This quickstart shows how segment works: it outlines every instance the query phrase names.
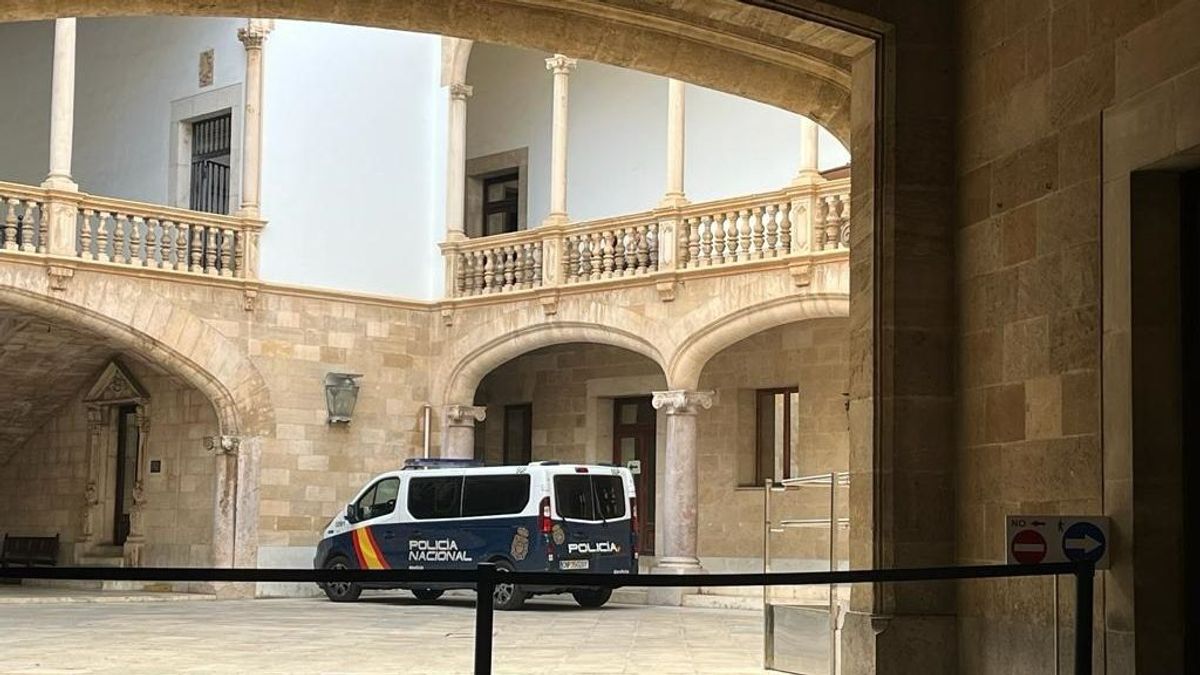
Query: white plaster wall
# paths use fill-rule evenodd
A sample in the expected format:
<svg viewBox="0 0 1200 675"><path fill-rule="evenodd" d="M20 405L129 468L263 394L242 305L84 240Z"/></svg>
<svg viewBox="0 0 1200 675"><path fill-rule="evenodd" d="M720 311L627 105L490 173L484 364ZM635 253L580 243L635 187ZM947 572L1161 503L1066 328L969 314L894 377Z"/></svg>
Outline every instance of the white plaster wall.
<svg viewBox="0 0 1200 675"><path fill-rule="evenodd" d="M570 78L568 148L568 213L573 220L585 220L645 210L657 205L665 190L667 80L662 77L581 60ZM777 189L786 186L796 173L800 142L800 118L787 111L690 84L686 89L685 188L691 201L703 201ZM548 215L552 76L543 63L549 53L485 44L474 45L466 79L475 91L468 103L467 153L468 159L522 147L529 147L528 223L534 227ZM821 167L826 170L849 162L849 154L825 129L821 130Z"/></svg>
<svg viewBox="0 0 1200 675"><path fill-rule="evenodd" d="M19 23L0 23L0 135L0 180L32 184L40 183L48 172L50 79L53 35L53 24L48 22L23 22Z"/></svg>
<svg viewBox="0 0 1200 675"><path fill-rule="evenodd" d="M436 36L330 24L281 21L267 40L264 114L263 213L270 221L261 245L262 277L275 281L421 298L432 297L435 268L440 275L441 261L435 245L443 225L436 219L434 177L445 173L444 157L434 157L435 132L445 124L438 115L440 42Z"/></svg>

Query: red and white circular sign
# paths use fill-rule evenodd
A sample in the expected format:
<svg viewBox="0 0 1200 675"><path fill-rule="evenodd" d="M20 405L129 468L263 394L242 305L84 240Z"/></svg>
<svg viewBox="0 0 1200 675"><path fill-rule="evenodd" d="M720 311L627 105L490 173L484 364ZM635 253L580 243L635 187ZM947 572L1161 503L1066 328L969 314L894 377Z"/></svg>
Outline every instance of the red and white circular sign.
<svg viewBox="0 0 1200 675"><path fill-rule="evenodd" d="M1034 529L1026 529L1018 532L1014 535L1011 546L1013 556L1020 564L1036 564L1042 562L1047 552L1047 543L1043 536Z"/></svg>

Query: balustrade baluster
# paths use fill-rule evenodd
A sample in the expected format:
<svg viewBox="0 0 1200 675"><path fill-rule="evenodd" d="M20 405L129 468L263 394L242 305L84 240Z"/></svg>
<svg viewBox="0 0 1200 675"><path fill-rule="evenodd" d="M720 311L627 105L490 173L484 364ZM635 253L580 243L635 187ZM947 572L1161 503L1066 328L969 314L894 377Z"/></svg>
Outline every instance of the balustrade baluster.
<svg viewBox="0 0 1200 675"><path fill-rule="evenodd" d="M203 226L198 224L191 227L192 236L190 250L190 272L199 274L204 272L202 256L204 251L204 235Z"/></svg>
<svg viewBox="0 0 1200 675"><path fill-rule="evenodd" d="M649 271L657 271L659 268L659 228L658 223L651 223L645 227L645 238L647 243L648 253L648 267Z"/></svg>
<svg viewBox="0 0 1200 675"><path fill-rule="evenodd" d="M576 237L568 234L563 237L563 249L561 253L562 261L562 277L563 283L571 283L575 281L577 277L578 267L578 249Z"/></svg>
<svg viewBox="0 0 1200 675"><path fill-rule="evenodd" d="M736 221L737 217L736 212L731 212L723 215L722 220L721 239L723 247L720 253L720 263L731 263L736 261L737 257L737 225Z"/></svg>
<svg viewBox="0 0 1200 675"><path fill-rule="evenodd" d="M112 258L109 253L114 250L113 231L109 224L111 217L111 213L104 211L100 211L97 215L95 236L96 234L96 250L97 248L96 260L103 262L109 262Z"/></svg>
<svg viewBox="0 0 1200 675"><path fill-rule="evenodd" d="M614 263L614 274L619 277L623 276L627 273L628 265L628 246L631 241L631 228L627 227L622 227L614 232L614 249L613 253Z"/></svg>
<svg viewBox="0 0 1200 675"><path fill-rule="evenodd" d="M840 235L840 220L841 202L834 194L826 198L828 206L827 215L825 221L824 244L824 249L828 250L837 248Z"/></svg>
<svg viewBox="0 0 1200 675"><path fill-rule="evenodd" d="M514 246L516 261L516 265L514 277L514 289L526 289L528 268L527 267L527 250L526 245L518 244Z"/></svg>
<svg viewBox="0 0 1200 675"><path fill-rule="evenodd" d="M159 219L151 218L146 220L146 235L145 239L146 253L146 258L145 265L152 267L160 267L157 230L160 223Z"/></svg>
<svg viewBox="0 0 1200 675"><path fill-rule="evenodd" d="M246 275L245 262L246 258L245 256L246 234L244 231L236 231L233 233L234 239L234 252L233 271L235 276L243 279Z"/></svg>
<svg viewBox="0 0 1200 675"><path fill-rule="evenodd" d="M739 237L737 262L741 262L750 260L752 256L751 245L751 236L750 211L746 209L739 211L737 220Z"/></svg>
<svg viewBox="0 0 1200 675"><path fill-rule="evenodd" d="M839 235L839 244L841 248L849 248L850 226L851 221L849 193L840 195L840 200L842 205L840 230Z"/></svg>
<svg viewBox="0 0 1200 675"><path fill-rule="evenodd" d="M158 264L160 268L169 270L173 268L172 260L172 256L175 250L175 243L173 237L174 222L169 220L163 220L161 223L161 236L160 240L161 254L161 259Z"/></svg>
<svg viewBox="0 0 1200 675"><path fill-rule="evenodd" d="M701 217L702 231L702 243L700 251L700 260L704 266L712 265L713 260L713 231L714 223L712 217L706 215Z"/></svg>
<svg viewBox="0 0 1200 675"><path fill-rule="evenodd" d="M23 216L20 220L20 233L21 239L20 246L20 250L26 252L35 252L36 248L34 241L35 228L34 222L36 203L28 199L23 206L25 206Z"/></svg>
<svg viewBox="0 0 1200 675"><path fill-rule="evenodd" d="M5 203L5 213L3 235L3 248L7 250L15 250L18 248L17 239L18 235L17 222L17 212L20 202L14 198L9 198Z"/></svg>
<svg viewBox="0 0 1200 675"><path fill-rule="evenodd" d="M234 231L227 228L221 231L220 264L220 276L229 277L233 276L233 266L232 268Z"/></svg>
<svg viewBox="0 0 1200 675"><path fill-rule="evenodd" d="M44 205L34 202L35 206L39 212L39 217L37 253L44 254L48 252L49 234L49 220L47 210Z"/></svg>
<svg viewBox="0 0 1200 675"><path fill-rule="evenodd" d="M770 204L765 207L764 212L765 245L768 257L776 257L780 254L777 247L778 243L778 225L776 218L778 211L778 206L774 204Z"/></svg>
<svg viewBox="0 0 1200 675"><path fill-rule="evenodd" d="M460 252L456 252L454 257L455 263L455 274L453 284L453 296L460 297L464 295L468 260L468 254Z"/></svg>
<svg viewBox="0 0 1200 675"><path fill-rule="evenodd" d="M700 238L699 225L700 221L695 217L687 218L688 233L686 250L687 254L682 267L687 268L698 266L700 251Z"/></svg>
<svg viewBox="0 0 1200 675"><path fill-rule="evenodd" d="M131 221L130 228L130 239L129 262L133 264L145 265L145 260L141 248L141 228L144 222L143 218L139 216L134 216Z"/></svg>
<svg viewBox="0 0 1200 675"><path fill-rule="evenodd" d="M189 264L189 254L188 250L190 239L190 225L186 223L176 223L175 243L176 247L175 266L175 271L187 271Z"/></svg>
<svg viewBox="0 0 1200 675"><path fill-rule="evenodd" d="M783 203L781 207L780 222L780 249L782 254L785 255L792 253L793 233L795 231L794 224L799 218L798 209L792 202L788 201Z"/></svg>
<svg viewBox="0 0 1200 675"><path fill-rule="evenodd" d="M532 287L541 287L543 280L543 242L539 241L531 244L531 283Z"/></svg>
<svg viewBox="0 0 1200 675"><path fill-rule="evenodd" d="M215 276L217 272L218 253L217 228L212 226L204 226L205 240L204 268L203 273Z"/></svg>
<svg viewBox="0 0 1200 675"><path fill-rule="evenodd" d="M829 206L824 198L819 198L816 203L818 205L815 211L811 215L811 227L812 233L811 240L811 250L815 252L824 249L825 235L825 223L829 210Z"/></svg>
<svg viewBox="0 0 1200 675"><path fill-rule="evenodd" d="M114 262L128 265L131 259L126 244L128 217L123 214L117 213L115 216L115 226L113 236L114 253L113 258Z"/></svg>
<svg viewBox="0 0 1200 675"><path fill-rule="evenodd" d="M751 257L754 259L764 259L765 227L763 221L765 211L765 207L755 207L749 211L749 214L753 245L751 251Z"/></svg>
<svg viewBox="0 0 1200 675"><path fill-rule="evenodd" d="M636 259L636 274L642 274L646 273L649 260L649 249L647 239L643 236L638 236L636 243L637 250Z"/></svg>
<svg viewBox="0 0 1200 675"><path fill-rule="evenodd" d="M491 293L495 291L496 279L496 262L494 249L484 251L485 261L484 288L484 292Z"/></svg>
<svg viewBox="0 0 1200 675"><path fill-rule="evenodd" d="M609 231L600 232L600 244L602 264L602 278L611 278L613 275L613 252L614 246L613 237L613 233Z"/></svg>
<svg viewBox="0 0 1200 675"><path fill-rule="evenodd" d="M93 209L82 209L80 216L79 241L79 257L86 260L94 260L95 258L92 252L92 243L93 239L92 226L92 221L94 214Z"/></svg>

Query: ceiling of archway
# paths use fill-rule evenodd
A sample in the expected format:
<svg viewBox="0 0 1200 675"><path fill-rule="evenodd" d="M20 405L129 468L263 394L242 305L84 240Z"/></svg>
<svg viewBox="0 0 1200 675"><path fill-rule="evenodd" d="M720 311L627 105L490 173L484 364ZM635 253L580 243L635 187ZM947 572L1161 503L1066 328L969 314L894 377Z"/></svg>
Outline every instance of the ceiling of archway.
<svg viewBox="0 0 1200 675"><path fill-rule="evenodd" d="M0 306L0 463L39 429L65 404L74 398L98 376L104 365L120 351L104 339L89 333Z"/></svg>
<svg viewBox="0 0 1200 675"><path fill-rule="evenodd" d="M0 0L0 21L45 19L60 16L184 15L277 17L339 22L443 34L508 45L563 52L571 56L668 76L763 102L812 117L849 146L850 61L871 46L871 40L835 28L734 0L391 0L313 0L290 2L263 0L212 0L201 3L161 0Z"/></svg>

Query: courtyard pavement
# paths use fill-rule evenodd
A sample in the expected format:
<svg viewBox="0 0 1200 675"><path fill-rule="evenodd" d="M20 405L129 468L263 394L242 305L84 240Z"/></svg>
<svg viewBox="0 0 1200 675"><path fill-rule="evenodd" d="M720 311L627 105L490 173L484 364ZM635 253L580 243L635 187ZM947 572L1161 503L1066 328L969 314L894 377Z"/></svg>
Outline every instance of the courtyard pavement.
<svg viewBox="0 0 1200 675"><path fill-rule="evenodd" d="M0 605L0 674L74 674L255 673L470 673L473 655L474 605L470 601L447 599L425 605L404 594L379 594L354 604L335 604L322 599L133 603L33 603ZM507 673L761 673L762 621L760 612L625 605L586 610L566 601L532 600L522 612L496 612L494 669Z"/></svg>

